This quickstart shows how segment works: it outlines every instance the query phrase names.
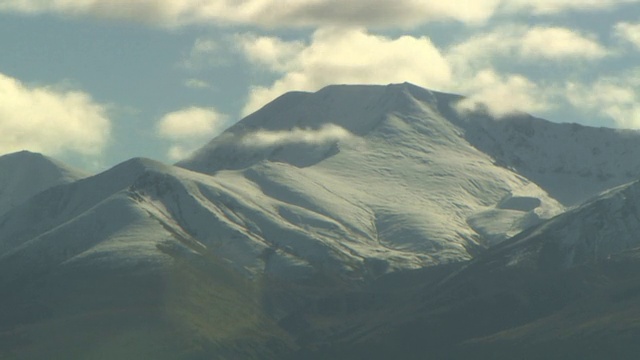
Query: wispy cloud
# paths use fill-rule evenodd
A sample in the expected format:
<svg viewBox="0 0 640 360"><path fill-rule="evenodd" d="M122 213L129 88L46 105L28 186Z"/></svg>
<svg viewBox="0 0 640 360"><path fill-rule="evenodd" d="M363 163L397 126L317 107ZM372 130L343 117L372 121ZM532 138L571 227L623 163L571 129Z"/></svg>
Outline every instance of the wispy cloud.
<svg viewBox="0 0 640 360"><path fill-rule="evenodd" d="M584 84L574 82L567 85L566 94L567 100L577 109L585 114L592 116L596 114L613 120L616 125L622 128L627 128L640 129L640 79L640 72L627 73L616 77L610 77L602 78L592 83Z"/></svg>
<svg viewBox="0 0 640 360"><path fill-rule="evenodd" d="M58 89L46 86L29 86L16 79L0 73L0 154L26 149L53 155L72 153L93 157L100 156L107 144L110 137L111 123L105 106L94 101L90 95L82 91Z"/></svg>
<svg viewBox="0 0 640 360"><path fill-rule="evenodd" d="M458 67L469 68L489 66L497 58L505 58L520 62L531 63L537 63L541 60L561 62L568 61L591 61L600 59L612 53L591 34L582 33L572 29L561 27L550 27L515 25L509 25L496 28L488 32L480 33L452 46L446 51L448 60Z"/></svg>
<svg viewBox="0 0 640 360"><path fill-rule="evenodd" d="M282 145L295 144L324 145L323 144L333 143L351 138L353 135L347 130L335 124L327 124L318 129L300 128L295 128L291 130L279 131L274 131L262 130L250 133L243 136L240 142L243 146L252 147L269 147Z"/></svg>
<svg viewBox="0 0 640 360"><path fill-rule="evenodd" d="M526 31L523 36L519 47L519 51L522 58L529 58L533 59L540 58L561 61L569 59L591 60L603 58L610 52L591 35L586 35L567 28L557 27L535 27Z"/></svg>
<svg viewBox="0 0 640 360"><path fill-rule="evenodd" d="M191 89L204 89L211 88L211 84L203 80L197 79L195 78L191 78L184 81L184 86Z"/></svg>
<svg viewBox="0 0 640 360"><path fill-rule="evenodd" d="M633 44L636 48L636 49L640 50L640 23L634 23L622 22L615 25L614 30L615 35L620 38Z"/></svg>
<svg viewBox="0 0 640 360"><path fill-rule="evenodd" d="M190 50L183 58L179 64L183 68L189 70L199 70L211 66L216 66L222 64L226 61L225 55L225 51L221 49L221 46L217 40L206 38L197 38L194 42Z"/></svg>

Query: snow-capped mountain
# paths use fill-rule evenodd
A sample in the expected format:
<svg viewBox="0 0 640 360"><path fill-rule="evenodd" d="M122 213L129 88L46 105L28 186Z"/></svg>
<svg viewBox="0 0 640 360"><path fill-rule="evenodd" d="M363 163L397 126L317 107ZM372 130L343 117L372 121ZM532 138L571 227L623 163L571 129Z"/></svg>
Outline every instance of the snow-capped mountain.
<svg viewBox="0 0 640 360"><path fill-rule="evenodd" d="M393 315L385 317L375 312L366 312L354 322L344 324L332 344L323 351L310 350L299 355L308 359L337 358L343 359L356 358L386 359L401 352L406 359L423 359L425 352L437 358L463 359L564 358L599 359L615 354L616 358L633 359L637 356L637 337L640 332L640 291L640 240L637 235L640 230L640 180L609 190L584 204L532 228L490 249L469 262L444 273L423 271L409 279L398 276L397 282L407 281L410 291L401 286L390 291L407 291L401 299L384 303L382 313L388 312Z"/></svg>
<svg viewBox="0 0 640 360"><path fill-rule="evenodd" d="M553 197L567 206L575 206L608 189L636 180L640 175L640 148L638 144L640 137L639 131L589 127L576 124L559 124L525 115L498 120L476 112L458 120L466 130L465 138L477 148L493 157L498 165L512 169L542 187ZM456 119L455 113L451 113L449 118Z"/></svg>
<svg viewBox="0 0 640 360"><path fill-rule="evenodd" d="M262 309L260 283L249 281L234 269L242 268L241 258L256 256L250 249L238 249L237 266L231 268L224 258L218 257L210 238L222 238L232 242L238 230L214 223L215 216L233 216L226 199L231 197L210 177L145 159L131 159L103 173L43 191L0 217L0 327L0 358L18 359L119 358L126 359L149 358L157 359L202 358L203 354L227 354L231 357L254 359L288 349L288 337Z"/></svg>
<svg viewBox="0 0 640 360"><path fill-rule="evenodd" d="M640 186L635 182L609 191L580 206L575 206L605 190L640 177L640 134L550 122L523 114L496 120L483 112L456 111L460 96L434 92L405 83L386 86L330 86L315 93L289 92L236 124L190 157L173 166L146 159L134 158L95 176L83 177L59 163L39 155L23 153L0 157L0 290L9 296L0 297L0 357L18 351L1 344L17 344L24 356L16 358L92 358L97 344L108 353L101 358L121 358L122 353L140 358L208 358L212 354L234 358L257 358L291 351L299 329L331 335L335 318L322 314L322 297L337 292L341 309L372 301L369 291L386 296L395 292L389 282L408 284L407 297L391 295L394 301L376 304L378 310L362 312L361 330L374 336L393 313L405 316L401 321L413 322L413 313L387 311L404 308L410 298L409 310L424 309L416 300L429 296L436 312L426 313L426 328L451 320L467 322L450 309L467 311L469 290L479 308L502 292L502 282L514 285L515 296L527 299L529 288L510 269L538 280L537 268L563 269L599 260L638 246L634 235L640 228ZM83 338L91 345L72 355L66 341L48 337L62 329L60 337ZM317 323L300 313L309 297ZM412 269L431 274L427 283L414 280ZM450 271L471 258L479 259L452 276ZM434 293L418 293L439 283ZM504 309L489 302L498 315ZM507 308L510 317L521 308ZM499 269L500 278L486 268ZM536 294L544 287L532 284ZM371 313L382 316L369 321Z"/></svg>
<svg viewBox="0 0 640 360"><path fill-rule="evenodd" d="M66 262L88 256L96 249L115 249L115 243L127 245L120 254L126 259L137 252L127 248L136 244L162 258L156 248L160 239L187 239L199 253L216 255L249 277L264 275L302 279L321 273L352 279L363 279L391 271L463 261L545 219L561 213L565 207L546 192L567 203L593 195L602 187L624 180L634 172L632 167L604 179L576 172L596 165L582 164L564 172L540 171L555 148L569 159L582 153L587 144L593 148L597 134L610 143L603 155L637 150L629 145L640 139L637 133L620 134L606 129L579 128L547 122L524 115L500 120L478 113L464 114L454 110L459 96L434 92L408 84L382 86L330 86L316 93L288 93L236 124L191 157L173 167L146 160L132 160L96 176L44 192L0 219L0 255L17 259L38 251L51 242ZM546 186L541 175L558 177L557 187ZM90 240L71 234L94 233ZM533 181L525 176L531 167L534 174ZM530 157L529 163L518 163L525 155ZM612 141L617 133L624 140ZM586 138L575 134L590 133Z"/></svg>
<svg viewBox="0 0 640 360"><path fill-rule="evenodd" d="M636 181L607 191L578 207L528 230L493 250L491 256L501 260L493 263L508 266L519 266L563 269L588 264L595 264L618 254L640 247L640 239L637 235L640 231L640 182Z"/></svg>
<svg viewBox="0 0 640 360"><path fill-rule="evenodd" d="M468 259L481 248L515 234L542 218L549 218L564 208L535 184L511 170L494 164L495 160L471 145L465 138L464 130L442 115L439 108L453 102L458 97L428 91L408 84L386 86L330 86L314 94L288 93L237 124L178 166L224 178L239 177L277 203L294 205L292 214L281 212L279 222L295 227L302 222L309 231L330 236L326 243L335 243L354 264L374 264L380 269L413 268ZM296 250L296 243L278 245L279 251ZM278 237L265 233L266 241L276 241ZM325 225L310 219L325 219Z"/></svg>
<svg viewBox="0 0 640 360"><path fill-rule="evenodd" d="M0 215L38 193L53 186L70 183L86 176L85 174L66 165L58 161L39 154L26 151L0 156Z"/></svg>

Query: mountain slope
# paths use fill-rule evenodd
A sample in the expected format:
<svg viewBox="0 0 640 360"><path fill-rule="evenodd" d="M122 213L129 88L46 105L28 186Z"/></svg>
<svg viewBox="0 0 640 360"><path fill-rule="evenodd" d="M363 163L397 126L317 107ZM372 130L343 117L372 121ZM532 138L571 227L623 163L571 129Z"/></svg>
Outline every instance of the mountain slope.
<svg viewBox="0 0 640 360"><path fill-rule="evenodd" d="M620 160L599 176L600 161L584 154L594 142L609 141L602 158L635 153L638 134L555 124L523 115L498 120L481 113L456 113L457 96L433 92L407 84L384 86L330 86L316 93L288 93L234 126L176 167L145 159L132 159L97 175L38 191L0 215L0 289L5 296L0 297L0 358L16 359L51 358L181 358L278 358L293 354L298 358L394 358L423 358L427 350L436 357L468 351L505 349L493 343L548 332L585 309L591 312L572 323L575 335L592 318L608 326L609 294L621 292L624 299L633 299L636 278L592 268L613 263L616 253L635 247L637 184L626 185L553 219L568 206L637 174L631 160ZM622 268L636 269L634 260L624 261ZM634 320L633 313L615 312L616 320L625 314Z"/></svg>
<svg viewBox="0 0 640 360"><path fill-rule="evenodd" d="M458 270L430 282L427 272L419 276L402 273L396 274L396 283L409 282L407 294L402 299L386 302L349 323L337 325L332 338L333 344L320 351L308 350L295 356L310 358L386 358L397 355L409 359L421 359L427 351L435 357L491 359L583 358L596 359L611 356L622 359L636 358L640 318L639 293L640 245L637 235L640 224L640 183L636 181L609 191L578 207L543 223L489 250Z"/></svg>
<svg viewBox="0 0 640 360"><path fill-rule="evenodd" d="M16 153L0 156L0 215L26 200L37 193L53 186L72 182L86 176L79 171L71 168L58 161L39 154L24 151Z"/></svg>
<svg viewBox="0 0 640 360"><path fill-rule="evenodd" d="M374 264L381 272L401 268L413 268L468 259L485 247L498 242L545 218L558 214L563 208L536 185L511 170L495 165L494 160L467 142L461 129L442 115L438 109L440 103L452 101L455 97L418 88L408 84L386 86L331 86L314 94L296 93L287 94L237 124L178 166L213 175L217 178L243 177L270 198L297 206L295 214L283 214L283 221L295 225L299 221L315 232L332 233L333 240L355 257L356 262ZM320 228L307 220L310 216L330 219L342 232Z"/></svg>
<svg viewBox="0 0 640 360"><path fill-rule="evenodd" d="M449 112L449 117L466 129L465 138L476 147L491 156L501 166L514 169L518 173L539 185L553 197L565 205L575 206L606 190L632 181L640 177L640 135L639 131L589 127L577 124L558 124L526 115L514 116L508 118L497 120L482 113L471 113L461 119L456 112Z"/></svg>
<svg viewBox="0 0 640 360"><path fill-rule="evenodd" d="M194 178L205 178L146 159L133 159L104 173L69 184L45 190L0 218L0 287L5 295L0 300L0 355L3 359L68 358L104 359L115 358L199 359L205 356L259 358L266 354L276 354L292 346L288 336L267 315L261 304L261 281L251 281L240 275L212 250L191 237L170 216L162 201L175 211L189 195L180 192L193 184Z"/></svg>
<svg viewBox="0 0 640 360"><path fill-rule="evenodd" d="M637 235L640 230L640 182L636 181L610 190L580 206L528 230L492 250L489 255L494 257L494 265L499 263L503 266L520 266L556 269L566 269L582 265L594 264L621 253L640 247L640 240Z"/></svg>

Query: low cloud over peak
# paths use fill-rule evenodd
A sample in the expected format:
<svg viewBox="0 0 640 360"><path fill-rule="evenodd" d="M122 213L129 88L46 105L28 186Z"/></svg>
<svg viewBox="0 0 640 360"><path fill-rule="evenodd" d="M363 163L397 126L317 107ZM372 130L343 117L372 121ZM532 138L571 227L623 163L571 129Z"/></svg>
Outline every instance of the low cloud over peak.
<svg viewBox="0 0 640 360"><path fill-rule="evenodd" d="M407 81L430 88L440 88L451 82L451 70L448 63L428 37L403 36L394 38L372 34L361 28L323 28L314 32L310 43L287 42L277 39L248 35L240 36L240 47L247 59L266 70L282 75L271 86L258 86L253 88L243 112L246 116L283 93L293 90L314 91L331 84L340 83L369 84L399 83Z"/></svg>
<svg viewBox="0 0 640 360"><path fill-rule="evenodd" d="M300 128L295 128L291 130L275 131L261 130L250 133L242 137L241 144L250 147L269 147L293 144L322 145L333 143L351 138L353 135L347 130L335 124L326 124L318 129Z"/></svg>

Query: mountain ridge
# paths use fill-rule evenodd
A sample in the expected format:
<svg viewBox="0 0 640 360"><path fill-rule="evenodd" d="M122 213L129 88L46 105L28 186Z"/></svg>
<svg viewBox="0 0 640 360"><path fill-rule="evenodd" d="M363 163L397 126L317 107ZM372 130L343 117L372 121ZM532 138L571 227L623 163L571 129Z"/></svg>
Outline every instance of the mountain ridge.
<svg viewBox="0 0 640 360"><path fill-rule="evenodd" d="M77 180L87 176L84 173L58 161L40 154L27 151L23 151L0 156L0 215L13 208L39 192L51 187L62 184L66 184Z"/></svg>
<svg viewBox="0 0 640 360"><path fill-rule="evenodd" d="M50 341L42 334L59 332L75 338L89 328L81 356L95 356L95 347L109 346L111 357L198 358L216 356L283 359L290 354L341 358L366 354L385 359L408 344L416 350L414 358L421 358L426 343L443 355L473 342L496 350L489 342L526 332L534 321L541 330L558 324L545 316L558 316L560 322L576 314L570 308L583 293L590 296L582 308L607 315L609 303L598 300L601 293L630 291L620 270L600 272L636 246L628 240L640 227L634 205L640 201L639 183L623 184L640 176L634 155L640 148L640 134L553 123L521 113L497 119L482 111L460 113L455 106L463 97L430 91L407 83L384 86L333 85L314 93L289 93L238 123L176 166L138 157L95 175L45 188L0 214L0 288L11 296L0 298L0 357L20 359L37 358L52 353L60 359L72 357L69 340ZM595 243L610 240L611 249L589 258ZM618 226L619 214L627 214L629 226ZM604 275L611 279L611 286L592 281ZM134 342L112 335L124 331ZM152 351L157 344L166 344L167 351ZM608 186L623 186L598 196ZM493 323L491 316L506 317Z"/></svg>

